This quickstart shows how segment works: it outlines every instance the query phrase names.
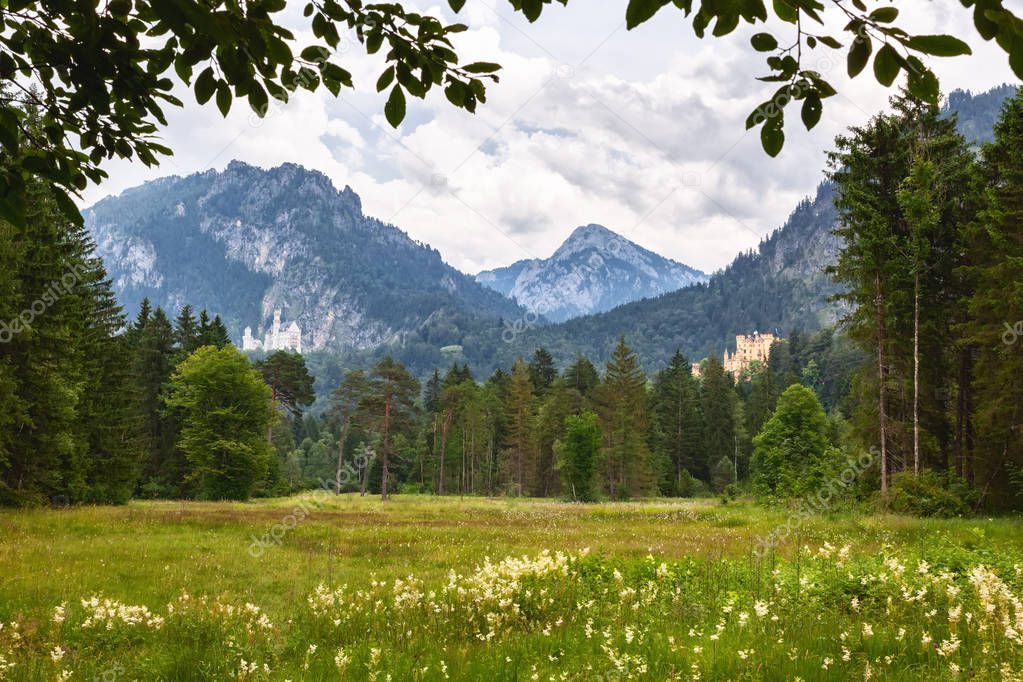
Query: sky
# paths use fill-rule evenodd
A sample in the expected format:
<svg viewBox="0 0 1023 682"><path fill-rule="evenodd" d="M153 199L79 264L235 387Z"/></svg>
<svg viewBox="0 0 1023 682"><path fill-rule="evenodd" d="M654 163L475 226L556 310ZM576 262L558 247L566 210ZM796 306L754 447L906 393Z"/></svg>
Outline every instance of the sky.
<svg viewBox="0 0 1023 682"><path fill-rule="evenodd" d="M176 153L154 169L118 159L103 166L110 178L82 194L82 206L155 178L224 168L233 158L266 168L290 161L325 173L339 189L348 185L361 196L365 213L400 227L413 238L436 247L447 262L468 273L550 255L576 226L597 222L651 250L707 272L721 268L782 225L797 203L823 180L827 153L838 133L882 110L893 91L876 83L868 70L850 82L845 72L844 52L819 49L804 55L804 62L834 82L840 94L825 101L823 119L811 132L802 128L796 107L789 107L785 149L773 160L761 150L757 131L744 131L745 117L778 86L754 80L767 72L762 57L749 46L749 36L765 28L742 26L728 37L697 39L683 14L669 5L652 20L629 32L624 25L625 0L582 1L550 5L535 25L513 12L507 0L469 0L457 18L471 28L457 37L456 48L465 61L500 62L501 82L488 88L488 102L473 115L450 105L438 89L423 100L409 98L407 119L396 131L383 120L383 96L374 92L383 58L365 55L353 38L341 41L343 64L354 74L355 88L335 98L325 90L299 93L261 119L238 101L225 119L213 105L199 106L191 94L183 91L184 108L170 110L162 138ZM979 92L1014 79L1003 52L974 33L970 12L954 2L912 0L899 3L901 23L919 33L955 33L971 44L973 56L931 61L945 92L957 88ZM282 17L303 46L314 41L302 22L301 3L291 2ZM447 4L411 0L404 5L453 19Z"/></svg>

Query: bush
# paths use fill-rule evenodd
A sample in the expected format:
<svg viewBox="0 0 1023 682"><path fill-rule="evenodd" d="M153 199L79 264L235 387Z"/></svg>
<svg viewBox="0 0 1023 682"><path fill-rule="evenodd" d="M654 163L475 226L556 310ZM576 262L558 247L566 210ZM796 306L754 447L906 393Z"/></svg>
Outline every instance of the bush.
<svg viewBox="0 0 1023 682"><path fill-rule="evenodd" d="M976 501L976 493L966 484L952 475L947 477L933 470L923 470L918 477L909 471L899 472L894 475L885 500L886 505L891 511L918 516L947 518L971 515L972 506Z"/></svg>
<svg viewBox="0 0 1023 682"><path fill-rule="evenodd" d="M678 486L677 495L680 497L707 497L711 495L711 491L705 482L692 476L686 469L682 469L681 475Z"/></svg>

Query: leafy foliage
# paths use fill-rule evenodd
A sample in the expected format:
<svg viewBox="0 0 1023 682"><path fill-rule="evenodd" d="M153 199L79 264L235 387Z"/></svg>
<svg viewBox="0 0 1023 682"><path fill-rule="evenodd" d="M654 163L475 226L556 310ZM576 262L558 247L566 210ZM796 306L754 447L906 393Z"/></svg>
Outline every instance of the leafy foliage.
<svg viewBox="0 0 1023 682"><path fill-rule="evenodd" d="M232 346L221 349L205 345L179 364L170 380L166 404L182 411L181 433L177 445L184 453L190 466L188 477L196 482L201 496L207 499L248 499L266 475L270 457L270 450L265 436L272 414L270 406L271 391L245 357Z"/></svg>

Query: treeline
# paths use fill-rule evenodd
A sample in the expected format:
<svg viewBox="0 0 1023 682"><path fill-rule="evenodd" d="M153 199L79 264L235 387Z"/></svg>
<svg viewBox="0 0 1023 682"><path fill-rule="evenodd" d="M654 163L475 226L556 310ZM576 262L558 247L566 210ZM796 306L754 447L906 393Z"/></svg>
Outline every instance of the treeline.
<svg viewBox="0 0 1023 682"><path fill-rule="evenodd" d="M475 378L467 365L454 364L445 373L435 370L419 393L414 382L394 360L386 359L369 371L350 371L332 396L331 407L322 415L305 415L289 432L298 444L288 452L286 442L277 442L285 483L295 490L329 482L343 491L382 492L386 481L391 490L443 494L540 496L584 500L600 498L622 499L657 495L687 496L718 492L753 479L758 457L755 436L763 431L788 387L801 385L820 421L821 446L809 454L831 457L836 466L854 450L839 404L863 355L830 329L807 337L797 332L773 346L766 366L753 365L737 382L716 357L702 362L700 379L694 378L689 360L679 353L653 377L644 375L637 357L623 337L602 369L582 355L560 373L544 348L483 380ZM393 371L406 379L393 393L402 408L392 413L389 431L380 430L387 413L378 377ZM828 417L816 394L817 390L835 405ZM766 484L766 494L780 493L776 484ZM792 467L797 477L804 475L798 461Z"/></svg>
<svg viewBox="0 0 1023 682"><path fill-rule="evenodd" d="M852 419L859 439L880 449L880 491L921 484L959 485L961 480L994 508L1020 504L1023 458L1023 340L1016 330L1023 331L1023 127L1023 94L1008 100L994 129L994 141L984 146L979 158L956 129L955 122L905 96L894 98L892 110L838 138L831 162L837 188L835 199L844 246L833 273L845 289L852 312L844 322L846 331L872 360L858 371L850 403Z"/></svg>

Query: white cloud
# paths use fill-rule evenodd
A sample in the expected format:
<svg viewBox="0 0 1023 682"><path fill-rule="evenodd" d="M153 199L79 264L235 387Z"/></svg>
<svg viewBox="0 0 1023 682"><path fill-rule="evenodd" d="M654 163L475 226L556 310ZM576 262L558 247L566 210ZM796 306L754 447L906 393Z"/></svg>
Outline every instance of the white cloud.
<svg viewBox="0 0 1023 682"><path fill-rule="evenodd" d="M511 11L504 0L473 0L459 17L473 28L458 37L456 46L466 58L501 62L501 84L489 87L489 100L475 116L451 107L440 92L409 103L409 119L395 132L381 117L383 98L373 87L382 64L353 45L346 53L357 87L336 100L324 92L300 94L259 122L238 104L226 120L184 92L185 109L170 112L164 136L177 155L156 170L122 162L109 163L110 181L86 191L86 204L154 177L222 167L235 158L267 167L288 161L326 172L338 186L350 185L361 195L366 213L391 222L438 249L452 265L470 271L504 265L523 257L549 255L576 225L597 221L658 252L706 270L718 269L782 223L800 198L813 192L822 175L826 152L836 134L882 108L891 93L864 75L849 83L840 53L810 61L837 83L842 94L827 102L823 121L809 134L795 120L786 125L787 145L778 159L769 159L760 149L756 134L743 130L747 113L774 90L753 78L764 71L762 57L748 48L749 27L723 39L696 40L687 22L670 8L635 32L622 27L624 3L555 5L533 26ZM1003 52L972 38L976 56L937 63L945 90L958 87L982 90L1012 79ZM968 13L957 8L937 10L935 3L915 2L903 10L921 31L974 35ZM440 14L443 4L416 2L418 9Z"/></svg>

